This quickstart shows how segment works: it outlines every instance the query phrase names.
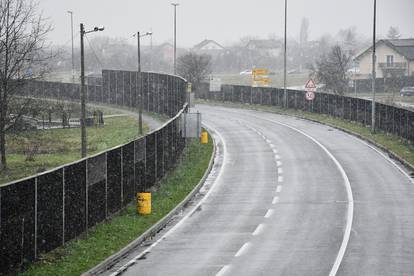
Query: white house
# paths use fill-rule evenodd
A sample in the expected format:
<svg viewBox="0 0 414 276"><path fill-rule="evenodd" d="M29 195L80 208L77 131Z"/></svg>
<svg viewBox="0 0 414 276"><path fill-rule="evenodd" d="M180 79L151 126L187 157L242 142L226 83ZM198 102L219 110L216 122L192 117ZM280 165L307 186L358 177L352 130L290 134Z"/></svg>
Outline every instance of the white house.
<svg viewBox="0 0 414 276"><path fill-rule="evenodd" d="M376 44L376 77L379 78L397 76L414 76L414 39L396 39L390 40L384 39L378 41ZM359 66L359 73L354 77L361 79L365 79L371 77L372 67L372 46L355 57L354 60Z"/></svg>
<svg viewBox="0 0 414 276"><path fill-rule="evenodd" d="M217 41L211 40L206 39L201 42L194 46L193 45L192 51L197 52L207 53L212 52L217 52L224 51L225 49L223 46L216 42Z"/></svg>

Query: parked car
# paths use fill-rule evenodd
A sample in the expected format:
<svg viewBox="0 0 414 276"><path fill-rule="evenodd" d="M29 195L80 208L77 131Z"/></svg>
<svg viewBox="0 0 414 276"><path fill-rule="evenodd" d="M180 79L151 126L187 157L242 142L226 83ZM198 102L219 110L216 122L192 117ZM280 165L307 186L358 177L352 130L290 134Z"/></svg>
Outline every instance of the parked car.
<svg viewBox="0 0 414 276"><path fill-rule="evenodd" d="M400 91L400 96L414 96L414 87L403 87Z"/></svg>
<svg viewBox="0 0 414 276"><path fill-rule="evenodd" d="M252 70L245 70L241 72L240 71L240 75L252 75Z"/></svg>

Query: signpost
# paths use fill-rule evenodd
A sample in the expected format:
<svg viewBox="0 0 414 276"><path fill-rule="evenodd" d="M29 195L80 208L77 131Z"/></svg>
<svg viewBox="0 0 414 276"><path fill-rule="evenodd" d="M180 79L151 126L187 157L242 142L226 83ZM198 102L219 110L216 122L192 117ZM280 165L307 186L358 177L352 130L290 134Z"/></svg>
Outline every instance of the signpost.
<svg viewBox="0 0 414 276"><path fill-rule="evenodd" d="M314 81L311 79L309 79L306 84L305 87L305 92L306 90L305 96L306 100L311 101L313 101L315 98L316 85Z"/></svg>
<svg viewBox="0 0 414 276"><path fill-rule="evenodd" d="M269 86L269 84L271 81L269 77L268 78L269 71L268 69L262 68L255 68L252 70L253 82L253 86L255 86L255 87L260 85L263 86Z"/></svg>

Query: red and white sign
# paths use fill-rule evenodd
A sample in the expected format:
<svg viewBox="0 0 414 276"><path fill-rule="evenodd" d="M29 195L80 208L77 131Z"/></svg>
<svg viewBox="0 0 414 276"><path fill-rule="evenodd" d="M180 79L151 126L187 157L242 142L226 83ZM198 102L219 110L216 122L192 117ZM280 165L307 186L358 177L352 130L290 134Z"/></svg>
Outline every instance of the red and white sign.
<svg viewBox="0 0 414 276"><path fill-rule="evenodd" d="M305 95L306 100L310 101L314 100L315 96L316 86L315 82L311 79L309 79L306 84L305 87L306 94Z"/></svg>
<svg viewBox="0 0 414 276"><path fill-rule="evenodd" d="M311 79L309 79L306 84L305 86L305 90L308 91L314 91L316 90L316 86L315 82Z"/></svg>
<svg viewBox="0 0 414 276"><path fill-rule="evenodd" d="M315 99L315 93L312 91L307 91L305 94L305 96L306 100L311 101Z"/></svg>

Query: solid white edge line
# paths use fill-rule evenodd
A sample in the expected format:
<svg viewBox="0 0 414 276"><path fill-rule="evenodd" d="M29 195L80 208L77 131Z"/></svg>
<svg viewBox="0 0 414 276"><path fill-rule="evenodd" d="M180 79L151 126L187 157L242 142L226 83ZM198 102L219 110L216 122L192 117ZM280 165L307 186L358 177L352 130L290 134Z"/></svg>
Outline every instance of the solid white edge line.
<svg viewBox="0 0 414 276"><path fill-rule="evenodd" d="M361 143L367 146L376 152L389 162L394 166L402 173L414 184L414 179L403 169L393 160L385 154L378 149L371 145L367 142L363 140L348 133L344 133L355 139Z"/></svg>
<svg viewBox="0 0 414 276"><path fill-rule="evenodd" d="M247 243L244 243L242 247L236 252L235 257L238 257L242 255L242 253L243 255L245 251L247 251L251 244L250 242L245 242Z"/></svg>
<svg viewBox="0 0 414 276"><path fill-rule="evenodd" d="M352 190L349 179L345 171L339 162L329 150L323 145L313 137L306 133L294 127L280 122L257 116L251 115L252 116L260 119L269 121L289 128L303 135L311 140L321 148L325 151L325 152L333 161L339 170L343 178L347 194L348 202L347 221L343 238L342 242L333 266L330 271L329 276L335 276L343 259L350 237L352 227L354 206Z"/></svg>
<svg viewBox="0 0 414 276"><path fill-rule="evenodd" d="M123 272L131 265L136 263L137 260L149 252L163 240L171 234L189 218L196 210L209 196L216 186L220 179L226 165L227 149L226 142L218 131L214 128L205 123L203 123L206 127L212 130L219 138L223 145L223 154L222 152L223 160L218 176L215 179L214 183L204 197L194 206L192 210L188 213L170 229L149 247L141 253L136 256L131 260L127 263L122 266L114 272L109 275L112 276L116 276ZM218 143L216 141L216 146ZM220 147L215 147L218 149Z"/></svg>

